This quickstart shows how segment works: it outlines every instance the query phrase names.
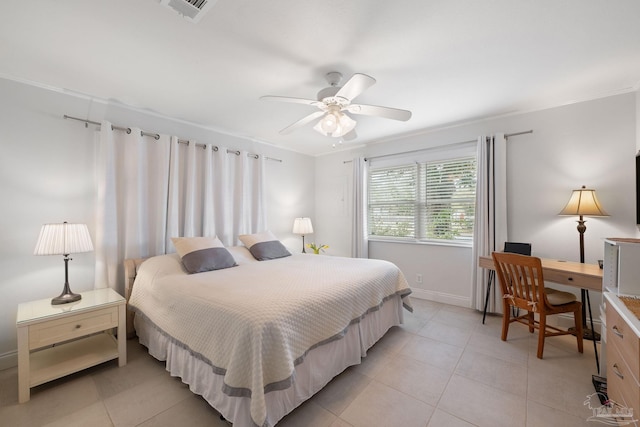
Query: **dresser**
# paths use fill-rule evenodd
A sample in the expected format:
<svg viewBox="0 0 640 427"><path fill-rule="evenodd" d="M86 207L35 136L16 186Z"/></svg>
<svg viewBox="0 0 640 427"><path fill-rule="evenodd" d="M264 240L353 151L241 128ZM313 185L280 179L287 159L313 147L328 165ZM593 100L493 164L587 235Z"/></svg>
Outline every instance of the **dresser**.
<svg viewBox="0 0 640 427"><path fill-rule="evenodd" d="M613 293L607 291L604 295L606 304L606 329L607 343L606 348L607 358L607 386L609 399L627 408L633 409L634 418L640 414L640 358L640 320L629 309L619 297Z"/></svg>
<svg viewBox="0 0 640 427"><path fill-rule="evenodd" d="M59 305L51 305L51 298L19 304L16 323L18 340L18 375L19 403L30 400L30 388L107 361L117 359L120 367L126 365L125 299L112 289L101 289L82 293L82 299L76 302ZM117 337L112 334L117 329Z"/></svg>

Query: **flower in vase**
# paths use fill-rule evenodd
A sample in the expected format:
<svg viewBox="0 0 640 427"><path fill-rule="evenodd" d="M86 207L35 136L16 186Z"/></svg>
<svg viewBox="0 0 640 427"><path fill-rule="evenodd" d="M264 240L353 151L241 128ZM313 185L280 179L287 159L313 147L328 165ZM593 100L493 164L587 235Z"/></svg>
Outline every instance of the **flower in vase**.
<svg viewBox="0 0 640 427"><path fill-rule="evenodd" d="M317 245L314 243L310 243L306 245L309 248L313 250L314 254L320 254L321 251L324 252L326 248L327 249L330 247L327 245Z"/></svg>

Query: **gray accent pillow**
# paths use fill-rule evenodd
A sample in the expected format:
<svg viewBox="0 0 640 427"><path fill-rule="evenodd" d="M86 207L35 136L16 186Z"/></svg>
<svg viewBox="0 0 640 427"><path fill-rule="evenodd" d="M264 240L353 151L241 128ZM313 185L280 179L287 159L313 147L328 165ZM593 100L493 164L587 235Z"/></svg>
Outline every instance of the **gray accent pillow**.
<svg viewBox="0 0 640 427"><path fill-rule="evenodd" d="M241 235L239 238L243 244L247 247L256 260L261 261L275 259L290 256L292 255L281 242L269 231L248 235Z"/></svg>
<svg viewBox="0 0 640 427"><path fill-rule="evenodd" d="M227 268L237 266L235 260L231 254L217 237L183 237L179 238L171 238L187 272L191 274Z"/></svg>
<svg viewBox="0 0 640 427"><path fill-rule="evenodd" d="M291 256L291 254L280 241L276 240L272 241L259 242L253 245L249 250L254 257L255 258L260 261L264 260L268 260Z"/></svg>

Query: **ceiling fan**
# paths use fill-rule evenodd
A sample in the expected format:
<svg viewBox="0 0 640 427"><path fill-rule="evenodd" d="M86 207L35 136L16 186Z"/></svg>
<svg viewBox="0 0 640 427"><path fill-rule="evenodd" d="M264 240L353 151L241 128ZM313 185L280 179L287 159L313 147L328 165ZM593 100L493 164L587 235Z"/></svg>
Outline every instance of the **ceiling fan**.
<svg viewBox="0 0 640 427"><path fill-rule="evenodd" d="M355 130L356 122L347 113L361 115L374 116L403 121L408 121L412 113L406 110L379 106L359 104L351 104L354 99L377 81L366 74L356 73L342 86L338 86L342 78L342 74L338 72L328 72L326 78L331 86L318 91L317 100L279 96L263 96L259 99L304 104L314 106L320 110L306 116L280 131L281 134L287 134L319 118L313 129L326 136L335 137L342 137L346 140L353 140L356 136Z"/></svg>

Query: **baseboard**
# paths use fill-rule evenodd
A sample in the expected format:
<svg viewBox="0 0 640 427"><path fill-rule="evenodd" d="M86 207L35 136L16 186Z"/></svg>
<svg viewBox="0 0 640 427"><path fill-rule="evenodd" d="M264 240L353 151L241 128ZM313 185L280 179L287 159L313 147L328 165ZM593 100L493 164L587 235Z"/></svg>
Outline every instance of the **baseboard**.
<svg viewBox="0 0 640 427"><path fill-rule="evenodd" d="M411 298L414 298L428 300L467 308L471 308L471 302L470 298L452 294L416 288L412 288Z"/></svg>
<svg viewBox="0 0 640 427"><path fill-rule="evenodd" d="M18 358L17 351L14 351L6 353L0 355L0 370L3 370L15 367L18 365Z"/></svg>

